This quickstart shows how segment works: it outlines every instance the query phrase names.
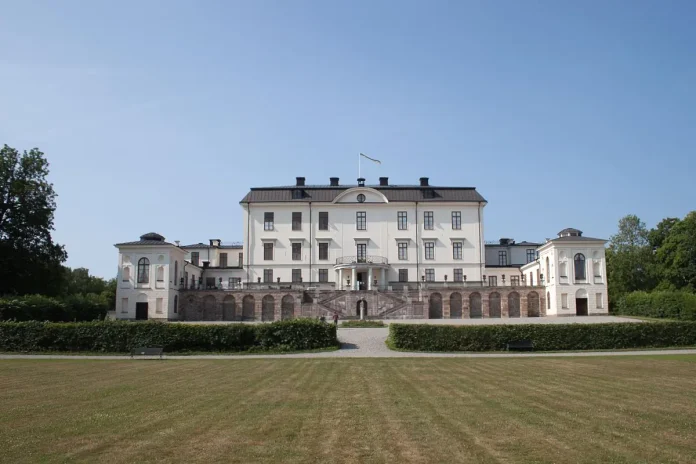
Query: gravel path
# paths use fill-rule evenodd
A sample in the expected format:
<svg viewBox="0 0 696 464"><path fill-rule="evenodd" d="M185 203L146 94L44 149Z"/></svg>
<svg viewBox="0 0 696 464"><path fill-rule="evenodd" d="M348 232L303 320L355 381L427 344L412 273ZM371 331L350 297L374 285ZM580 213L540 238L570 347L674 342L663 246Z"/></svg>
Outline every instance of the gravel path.
<svg viewBox="0 0 696 464"><path fill-rule="evenodd" d="M337 333L342 348L337 351L314 353L304 353L280 355L196 355L188 356L164 355L168 359L230 359L329 358L348 358L449 357L482 358L533 357L580 357L679 354L696 354L696 349L589 352L521 353L420 353L393 351L387 348L385 341L388 335L388 328L339 328ZM489 319L483 320L435 321L431 320L427 323L461 324L522 323L576 323L641 322L634 319L600 316L573 318L547 318L512 320L508 319L502 320ZM20 355L6 354L0 356L0 360L7 359L131 359L127 356L38 355ZM423 323L423 320L402 320L388 322L411 323Z"/></svg>

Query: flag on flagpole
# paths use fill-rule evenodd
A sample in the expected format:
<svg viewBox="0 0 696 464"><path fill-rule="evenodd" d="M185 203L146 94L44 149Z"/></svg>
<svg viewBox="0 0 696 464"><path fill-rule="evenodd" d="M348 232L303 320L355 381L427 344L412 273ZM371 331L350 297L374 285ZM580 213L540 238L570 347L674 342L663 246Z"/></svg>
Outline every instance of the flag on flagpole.
<svg viewBox="0 0 696 464"><path fill-rule="evenodd" d="M376 159L374 159L362 153L360 153L360 156L372 161L376 163L381 165L381 161Z"/></svg>

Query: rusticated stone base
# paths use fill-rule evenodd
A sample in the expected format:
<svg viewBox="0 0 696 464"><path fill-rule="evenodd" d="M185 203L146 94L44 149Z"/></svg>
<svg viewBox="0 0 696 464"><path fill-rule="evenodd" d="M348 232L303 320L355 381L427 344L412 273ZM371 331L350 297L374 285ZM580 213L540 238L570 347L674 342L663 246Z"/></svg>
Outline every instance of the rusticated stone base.
<svg viewBox="0 0 696 464"><path fill-rule="evenodd" d="M181 290L181 319L188 321L265 321L284 320L302 317L317 318L324 315L329 321L335 312L342 319L358 319L360 315L360 305L365 304L365 317L371 319L499 318L546 316L546 301L543 287L467 287L462 289L441 289L403 292L389 291L346 291L248 290L234 291L212 290Z"/></svg>

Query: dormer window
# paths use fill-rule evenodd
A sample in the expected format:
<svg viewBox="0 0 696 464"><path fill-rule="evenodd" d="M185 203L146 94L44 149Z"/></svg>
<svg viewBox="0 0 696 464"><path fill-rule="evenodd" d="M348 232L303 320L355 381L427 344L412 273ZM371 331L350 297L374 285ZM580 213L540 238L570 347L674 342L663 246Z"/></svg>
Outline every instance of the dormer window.
<svg viewBox="0 0 696 464"><path fill-rule="evenodd" d="M302 189L294 189L292 192L292 199L303 199L304 197L304 193Z"/></svg>
<svg viewBox="0 0 696 464"><path fill-rule="evenodd" d="M425 189L421 192L423 192L423 196L424 198L429 199L435 198L435 191L432 189Z"/></svg>

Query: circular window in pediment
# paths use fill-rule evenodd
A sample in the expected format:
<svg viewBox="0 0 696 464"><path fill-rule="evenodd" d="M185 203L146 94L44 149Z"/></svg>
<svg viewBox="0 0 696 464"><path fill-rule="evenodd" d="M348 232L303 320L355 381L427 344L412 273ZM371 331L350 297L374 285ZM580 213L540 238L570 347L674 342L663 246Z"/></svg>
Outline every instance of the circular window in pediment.
<svg viewBox="0 0 696 464"><path fill-rule="evenodd" d="M361 203L365 202L365 200L366 198L364 194L358 194L357 197L357 201Z"/></svg>

